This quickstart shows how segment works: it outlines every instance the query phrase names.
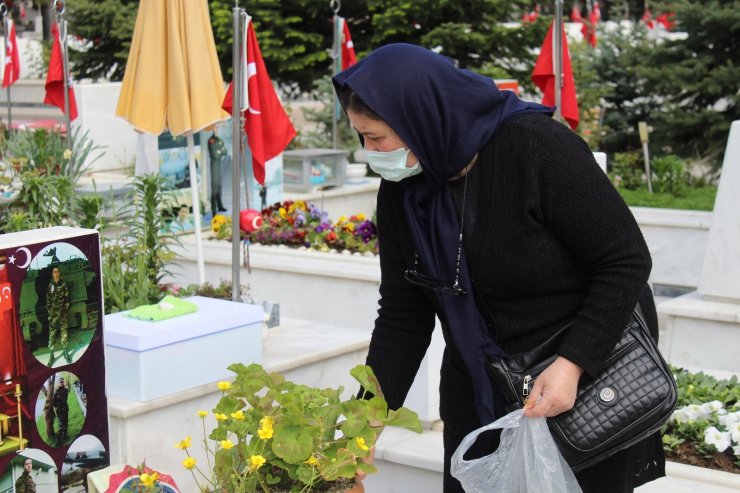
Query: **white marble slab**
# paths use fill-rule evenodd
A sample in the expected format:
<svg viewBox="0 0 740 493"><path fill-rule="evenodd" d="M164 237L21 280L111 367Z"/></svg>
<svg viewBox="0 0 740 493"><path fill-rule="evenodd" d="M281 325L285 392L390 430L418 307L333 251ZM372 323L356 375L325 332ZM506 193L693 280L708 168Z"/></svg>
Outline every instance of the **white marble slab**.
<svg viewBox="0 0 740 493"><path fill-rule="evenodd" d="M722 173L715 203L714 214L698 290L706 296L721 299L727 299L740 303L740 196L738 192L740 188L740 120L732 123L722 169Z"/></svg>

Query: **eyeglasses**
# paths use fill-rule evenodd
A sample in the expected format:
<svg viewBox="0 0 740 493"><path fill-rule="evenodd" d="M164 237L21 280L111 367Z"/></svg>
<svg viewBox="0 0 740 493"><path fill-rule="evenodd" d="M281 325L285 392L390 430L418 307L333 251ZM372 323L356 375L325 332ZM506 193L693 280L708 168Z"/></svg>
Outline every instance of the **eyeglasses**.
<svg viewBox="0 0 740 493"><path fill-rule="evenodd" d="M430 277L413 268L405 270L404 276L407 281L415 285L431 289L439 293L457 296L466 294L465 290L460 287L458 279L452 285Z"/></svg>

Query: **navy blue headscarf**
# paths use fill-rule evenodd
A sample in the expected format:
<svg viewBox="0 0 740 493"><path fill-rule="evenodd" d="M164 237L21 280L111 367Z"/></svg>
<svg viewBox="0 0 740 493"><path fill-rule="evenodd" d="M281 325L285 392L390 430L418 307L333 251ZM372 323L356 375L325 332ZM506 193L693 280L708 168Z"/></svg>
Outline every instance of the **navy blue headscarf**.
<svg viewBox="0 0 740 493"><path fill-rule="evenodd" d="M404 189L404 211L418 255L422 272L432 277L452 284L455 274L460 222L446 181L456 176L491 138L503 121L515 114L523 112L552 113L552 108L522 101L511 91L499 91L490 78L456 67L450 59L418 46L407 44L390 44L373 51L370 55L333 78L336 87L347 86L391 127L418 158L423 171L420 175L400 181ZM502 411L485 367L484 357L505 357L504 353L490 338L487 327L476 307L467 264L462 256L459 283L467 294L459 296L441 294L437 295L457 349L465 363L473 384L476 408L482 423L489 423Z"/></svg>

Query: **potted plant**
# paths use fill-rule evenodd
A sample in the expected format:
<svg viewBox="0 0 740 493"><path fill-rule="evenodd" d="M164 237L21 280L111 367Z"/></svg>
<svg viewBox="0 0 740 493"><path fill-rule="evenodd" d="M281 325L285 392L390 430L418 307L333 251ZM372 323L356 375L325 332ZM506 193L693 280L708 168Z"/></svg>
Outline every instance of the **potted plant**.
<svg viewBox="0 0 740 493"><path fill-rule="evenodd" d="M217 424L206 437L205 420L210 413L203 411L198 412L204 423L204 445L210 471L204 471L190 454L191 438L187 437L175 446L187 453L182 466L190 470L201 491L237 493L258 492L263 493L363 491L361 483L355 484L356 473L373 473L377 469L367 461L380 433L386 425L400 426L421 433L421 425L417 414L406 408L389 410L377 380L369 366L358 365L349 372L363 388L362 396L341 400L342 389L320 389L287 381L282 375L265 371L259 364L233 364L228 368L236 374L234 382L218 382L223 395L212 412Z"/></svg>

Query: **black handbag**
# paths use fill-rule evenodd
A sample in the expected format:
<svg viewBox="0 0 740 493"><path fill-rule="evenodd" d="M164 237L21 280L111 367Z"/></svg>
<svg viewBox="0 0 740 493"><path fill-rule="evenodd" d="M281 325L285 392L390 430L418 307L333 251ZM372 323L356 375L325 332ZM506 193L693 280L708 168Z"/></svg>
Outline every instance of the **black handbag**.
<svg viewBox="0 0 740 493"><path fill-rule="evenodd" d="M638 304L612 354L594 379L585 374L580 378L575 406L571 410L546 420L561 453L574 472L584 469L640 441L659 430L672 413L677 403L677 387L673 375L649 333ZM508 359L486 360L488 370L506 399L508 411L522 407L536 377L557 358L557 350L568 325L534 350L513 355Z"/></svg>

